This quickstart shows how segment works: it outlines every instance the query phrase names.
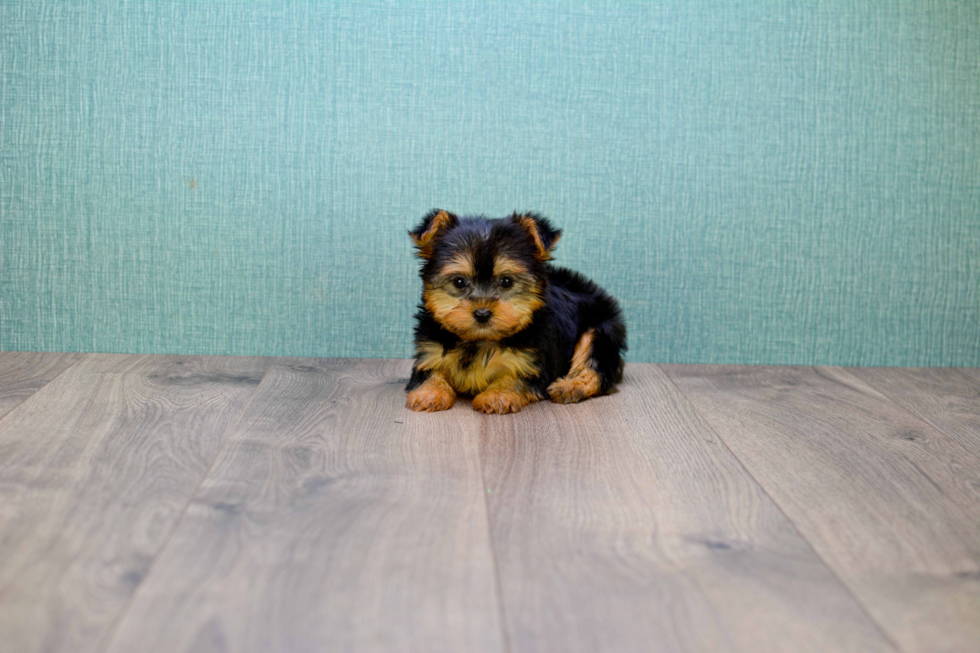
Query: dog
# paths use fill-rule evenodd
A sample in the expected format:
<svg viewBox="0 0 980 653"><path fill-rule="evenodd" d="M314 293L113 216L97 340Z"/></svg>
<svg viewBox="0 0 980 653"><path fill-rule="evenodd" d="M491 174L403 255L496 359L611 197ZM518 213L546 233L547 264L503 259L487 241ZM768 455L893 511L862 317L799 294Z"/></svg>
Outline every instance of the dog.
<svg viewBox="0 0 980 653"><path fill-rule="evenodd" d="M562 232L543 217L534 213L514 214L506 218L460 217L438 208L428 213L410 235L423 263L420 272L424 287L414 330L415 353L406 406L413 411L441 411L452 407L458 394L471 395L474 410L490 414L512 413L546 397L557 403L571 403L612 392L623 376L626 330L617 301L584 275L548 263Z"/></svg>

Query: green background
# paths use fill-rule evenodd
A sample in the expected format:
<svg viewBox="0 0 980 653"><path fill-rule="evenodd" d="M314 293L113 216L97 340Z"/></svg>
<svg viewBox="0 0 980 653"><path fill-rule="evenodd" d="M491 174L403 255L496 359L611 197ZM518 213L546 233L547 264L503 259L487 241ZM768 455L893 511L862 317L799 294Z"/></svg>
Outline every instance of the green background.
<svg viewBox="0 0 980 653"><path fill-rule="evenodd" d="M411 355L411 314L420 289L406 231L430 208L501 216L515 209L541 211L565 229L557 261L591 275L620 299L626 312L633 361L980 366L980 2L816 2L493 3L438 0L422 3L0 2L0 349L379 357Z"/></svg>

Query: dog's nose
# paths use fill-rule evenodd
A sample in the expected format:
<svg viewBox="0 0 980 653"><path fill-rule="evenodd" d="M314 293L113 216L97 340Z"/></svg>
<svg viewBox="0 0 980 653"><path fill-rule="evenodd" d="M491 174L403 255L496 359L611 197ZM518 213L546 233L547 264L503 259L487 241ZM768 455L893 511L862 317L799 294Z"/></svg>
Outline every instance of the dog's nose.
<svg viewBox="0 0 980 653"><path fill-rule="evenodd" d="M492 311L484 308L480 308L473 311L473 315L477 322L482 323L489 321L492 316Z"/></svg>

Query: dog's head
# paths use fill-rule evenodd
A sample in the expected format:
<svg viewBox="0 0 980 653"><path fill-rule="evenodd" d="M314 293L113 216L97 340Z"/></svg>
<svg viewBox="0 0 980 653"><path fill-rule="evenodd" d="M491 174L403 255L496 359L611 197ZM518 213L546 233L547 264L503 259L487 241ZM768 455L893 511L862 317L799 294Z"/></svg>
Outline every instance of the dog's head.
<svg viewBox="0 0 980 653"><path fill-rule="evenodd" d="M417 248L417 255L425 261L421 273L424 284L423 300L427 309L444 328L466 340L499 340L519 332L530 324L534 312L543 305L543 293L547 283L546 264L561 234L545 218L532 214L515 214L506 218L458 217L443 210L432 210L410 234Z"/></svg>

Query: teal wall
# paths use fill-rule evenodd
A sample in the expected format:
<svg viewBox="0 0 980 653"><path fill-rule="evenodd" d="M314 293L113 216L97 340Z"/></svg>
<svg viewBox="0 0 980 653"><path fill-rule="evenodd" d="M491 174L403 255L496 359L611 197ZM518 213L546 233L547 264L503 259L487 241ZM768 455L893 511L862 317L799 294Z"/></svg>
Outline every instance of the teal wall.
<svg viewBox="0 0 980 653"><path fill-rule="evenodd" d="M409 356L412 311L419 289L406 230L431 207L499 215L519 208L543 212L565 228L558 261L591 274L621 299L628 317L633 361L927 365L980 365L980 4L972 0L592 3L494 3L448 0L398 3L186 2L0 2L0 349L340 356Z"/></svg>

